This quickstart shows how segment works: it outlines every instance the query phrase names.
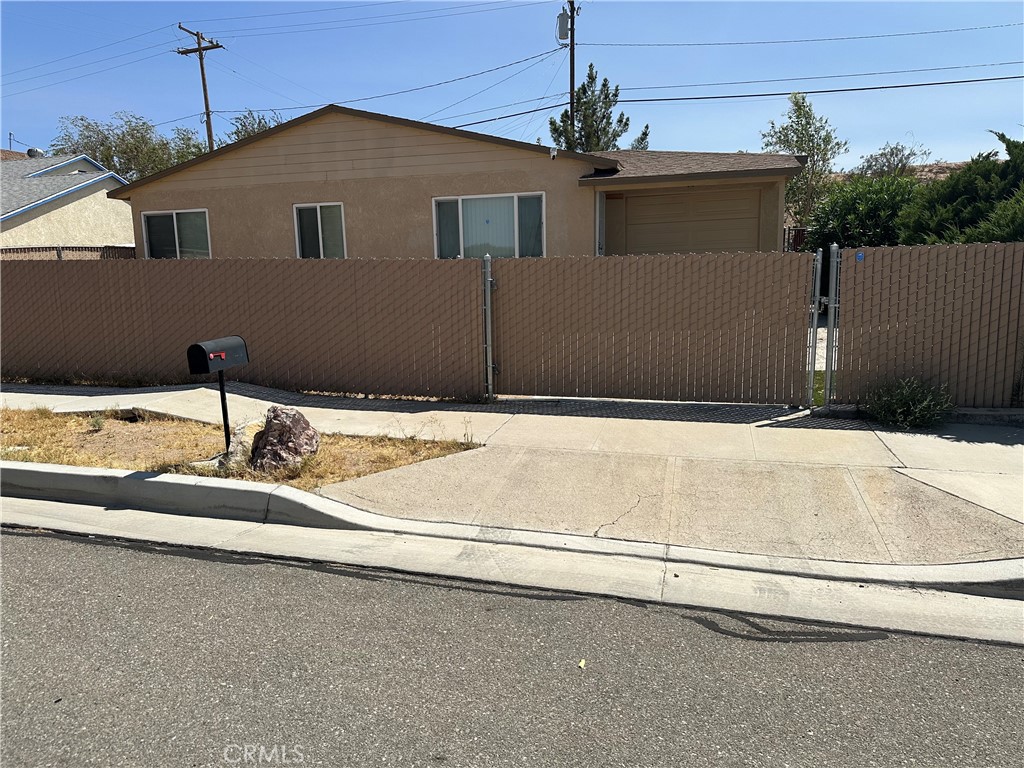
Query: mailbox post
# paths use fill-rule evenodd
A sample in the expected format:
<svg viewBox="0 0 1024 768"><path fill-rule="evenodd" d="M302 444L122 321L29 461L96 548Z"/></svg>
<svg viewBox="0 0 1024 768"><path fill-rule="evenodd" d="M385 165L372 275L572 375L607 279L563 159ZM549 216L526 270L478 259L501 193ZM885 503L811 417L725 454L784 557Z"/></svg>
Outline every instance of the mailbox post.
<svg viewBox="0 0 1024 768"><path fill-rule="evenodd" d="M216 372L218 376L225 440L225 452L230 451L231 435L228 414L225 385L224 371L230 368L247 364L249 360L245 340L238 336L231 336L200 342L188 346L187 354L190 375L202 375Z"/></svg>

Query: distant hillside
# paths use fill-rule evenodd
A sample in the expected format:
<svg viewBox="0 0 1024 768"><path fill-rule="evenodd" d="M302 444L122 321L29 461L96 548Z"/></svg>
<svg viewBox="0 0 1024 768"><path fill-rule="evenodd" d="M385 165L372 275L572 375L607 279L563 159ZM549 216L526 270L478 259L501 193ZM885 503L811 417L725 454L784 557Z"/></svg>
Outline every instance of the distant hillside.
<svg viewBox="0 0 1024 768"><path fill-rule="evenodd" d="M946 178L953 172L965 166L968 161L952 162L940 162L911 166L909 175L924 183L928 183ZM854 174L850 172L834 173L832 177L835 181L846 181Z"/></svg>

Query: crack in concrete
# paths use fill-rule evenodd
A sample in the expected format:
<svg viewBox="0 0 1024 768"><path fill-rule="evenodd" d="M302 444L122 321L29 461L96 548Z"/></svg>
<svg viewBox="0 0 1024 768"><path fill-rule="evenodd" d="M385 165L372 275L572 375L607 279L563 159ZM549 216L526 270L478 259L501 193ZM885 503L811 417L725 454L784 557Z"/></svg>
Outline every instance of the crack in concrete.
<svg viewBox="0 0 1024 768"><path fill-rule="evenodd" d="M504 421L485 438L484 438L480 444L486 446L497 434L505 426L518 414L510 414Z"/></svg>
<svg viewBox="0 0 1024 768"><path fill-rule="evenodd" d="M637 498L636 502L628 509L624 512L620 514L613 520L599 526L592 535L597 538L604 528L616 525L619 522L627 515L636 510L645 499L656 498L662 494L652 494L646 495L636 494Z"/></svg>

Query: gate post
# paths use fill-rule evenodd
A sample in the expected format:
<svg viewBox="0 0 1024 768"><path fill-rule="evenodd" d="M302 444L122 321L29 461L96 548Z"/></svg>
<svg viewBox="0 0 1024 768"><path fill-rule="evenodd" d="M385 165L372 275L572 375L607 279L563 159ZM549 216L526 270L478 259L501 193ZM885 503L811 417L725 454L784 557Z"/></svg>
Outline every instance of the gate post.
<svg viewBox="0 0 1024 768"><path fill-rule="evenodd" d="M817 328L818 310L821 299L820 292L820 279L823 253L820 247L816 252L813 263L812 276L811 303L809 317L809 330L810 336L809 340L807 384L805 403L808 410L814 407L813 395L814 379L816 371Z"/></svg>
<svg viewBox="0 0 1024 768"><path fill-rule="evenodd" d="M494 381L493 342L493 318L492 295L494 284L492 276L492 256L488 253L483 256L483 298L484 320L484 349L486 402L491 403L495 402Z"/></svg>
<svg viewBox="0 0 1024 768"><path fill-rule="evenodd" d="M834 384L835 338L838 308L839 272L841 264L841 255L838 245L834 243L830 247L830 271L827 319L825 379L824 404L826 408L830 406L834 395Z"/></svg>

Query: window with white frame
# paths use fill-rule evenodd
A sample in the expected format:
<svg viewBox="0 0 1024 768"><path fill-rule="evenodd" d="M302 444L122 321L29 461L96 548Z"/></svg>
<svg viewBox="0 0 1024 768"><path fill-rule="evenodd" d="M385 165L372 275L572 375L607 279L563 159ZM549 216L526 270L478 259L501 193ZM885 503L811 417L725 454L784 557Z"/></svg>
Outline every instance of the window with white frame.
<svg viewBox="0 0 1024 768"><path fill-rule="evenodd" d="M346 256L343 207L341 203L295 204L296 250L298 258L323 258L342 259Z"/></svg>
<svg viewBox="0 0 1024 768"><path fill-rule="evenodd" d="M152 212L142 213L147 259L207 259L211 257L208 227L208 215L205 209Z"/></svg>
<svg viewBox="0 0 1024 768"><path fill-rule="evenodd" d="M544 193L524 193L520 194L435 198L434 205L436 254L438 258L481 258L488 253L494 258L542 257L544 253Z"/></svg>

